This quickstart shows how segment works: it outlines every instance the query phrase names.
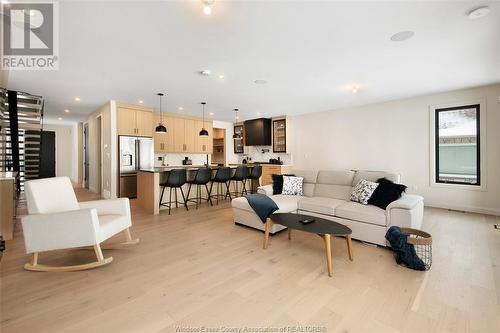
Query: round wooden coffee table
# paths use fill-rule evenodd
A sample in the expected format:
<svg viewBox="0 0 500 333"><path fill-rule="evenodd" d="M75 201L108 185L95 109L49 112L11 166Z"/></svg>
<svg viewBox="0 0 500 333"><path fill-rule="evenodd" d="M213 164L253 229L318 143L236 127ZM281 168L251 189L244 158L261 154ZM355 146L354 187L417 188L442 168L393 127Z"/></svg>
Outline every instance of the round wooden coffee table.
<svg viewBox="0 0 500 333"><path fill-rule="evenodd" d="M331 236L342 236L346 238L349 258L352 262L353 258L352 251L352 242L351 238L352 230L346 226L333 221L309 215L289 213L280 213L271 215L266 221L263 248L267 249L269 238L269 233L273 224L279 224L288 227L288 238L291 239L291 230L293 229L316 234L323 238L325 245L328 274L331 278L333 272L331 252ZM300 221L305 219L314 219L314 222L306 224L301 223Z"/></svg>

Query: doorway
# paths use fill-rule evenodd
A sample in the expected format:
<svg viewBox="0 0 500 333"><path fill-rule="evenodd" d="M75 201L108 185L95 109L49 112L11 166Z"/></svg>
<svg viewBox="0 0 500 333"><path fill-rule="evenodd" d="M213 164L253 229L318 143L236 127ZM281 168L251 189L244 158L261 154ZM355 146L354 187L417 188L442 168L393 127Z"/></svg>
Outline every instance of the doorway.
<svg viewBox="0 0 500 333"><path fill-rule="evenodd" d="M226 163L226 156L225 137L226 129L220 128L214 128L213 131L213 146L212 163L216 164L225 165Z"/></svg>
<svg viewBox="0 0 500 333"><path fill-rule="evenodd" d="M41 131L40 138L40 155L39 174L39 178L47 178L56 176L56 145L55 141L56 139L56 132L52 131Z"/></svg>
<svg viewBox="0 0 500 333"><path fill-rule="evenodd" d="M83 131L84 137L83 143L84 161L84 166L83 164L84 170L84 180L83 178L84 184L85 189L89 189L89 149L88 151L89 143L88 123L84 123L84 127Z"/></svg>
<svg viewBox="0 0 500 333"><path fill-rule="evenodd" d="M97 122L96 127L97 136L96 141L96 156L97 160L96 187L96 192L102 195L103 194L102 181L102 146L102 117L100 116L99 115L96 119Z"/></svg>

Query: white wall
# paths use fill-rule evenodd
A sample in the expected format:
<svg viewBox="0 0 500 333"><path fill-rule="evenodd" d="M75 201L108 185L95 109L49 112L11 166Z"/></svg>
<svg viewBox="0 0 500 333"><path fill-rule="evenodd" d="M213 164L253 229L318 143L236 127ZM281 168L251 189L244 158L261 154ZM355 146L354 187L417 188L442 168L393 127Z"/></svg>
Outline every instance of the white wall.
<svg viewBox="0 0 500 333"><path fill-rule="evenodd" d="M87 118L89 133L89 179L89 189L94 192L98 192L98 183L101 171L98 163L99 159L98 157L99 145L101 145L102 170L101 195L105 198L117 198L117 147L116 124L116 105L115 101L109 101L98 109ZM101 117L102 141L98 143L97 126L98 117Z"/></svg>
<svg viewBox="0 0 500 333"><path fill-rule="evenodd" d="M294 164L296 168L309 169L360 169L393 171L401 174L403 183L409 186L409 192L417 193L424 196L426 205L439 207L496 214L500 215L500 139L500 84L461 90L413 98L325 112L306 114L294 117L295 135ZM486 176L483 180L486 184L486 191L436 187L430 185L430 132L429 107L470 101L481 99L486 101L486 110L481 110L481 116L486 116L486 133L482 133L482 145L486 143Z"/></svg>
<svg viewBox="0 0 500 333"><path fill-rule="evenodd" d="M44 123L43 129L46 131L54 131L56 138L56 177L66 176L76 183L78 182L78 158L77 151L78 153L77 142L77 123L71 124L64 124Z"/></svg>

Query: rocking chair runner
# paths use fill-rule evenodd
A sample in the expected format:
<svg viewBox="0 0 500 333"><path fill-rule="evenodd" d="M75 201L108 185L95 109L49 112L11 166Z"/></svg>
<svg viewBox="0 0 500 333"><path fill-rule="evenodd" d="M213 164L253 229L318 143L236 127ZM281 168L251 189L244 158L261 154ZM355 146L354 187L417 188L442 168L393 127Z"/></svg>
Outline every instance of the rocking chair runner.
<svg viewBox="0 0 500 333"><path fill-rule="evenodd" d="M126 241L120 245L136 244L140 241L132 238L130 233L131 219L129 202L128 198L91 201L78 203L71 183L68 177L56 177L29 181L25 183L25 189L27 205L29 215L22 218L22 222L26 251L33 254L32 261L24 266L25 270L38 271L75 271L89 269L105 265L113 261L112 257L104 258L101 247L101 243L119 233L124 232ZM38 264L39 252L63 249L76 248L92 246L98 259L94 262L85 264L69 266L50 266Z"/></svg>

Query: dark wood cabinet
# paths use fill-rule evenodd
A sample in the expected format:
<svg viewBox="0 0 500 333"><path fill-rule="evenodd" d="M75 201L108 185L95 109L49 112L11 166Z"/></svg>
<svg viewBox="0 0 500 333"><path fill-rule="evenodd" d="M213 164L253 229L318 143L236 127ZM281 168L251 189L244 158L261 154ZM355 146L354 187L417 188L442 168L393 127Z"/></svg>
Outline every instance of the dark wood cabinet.
<svg viewBox="0 0 500 333"><path fill-rule="evenodd" d="M236 154L240 154L244 153L244 126L242 125L234 125L234 132L235 134L239 134L240 138L236 139L232 139L234 140L234 153Z"/></svg>
<svg viewBox="0 0 500 333"><path fill-rule="evenodd" d="M245 145L250 146L271 146L271 119L267 118L259 118L245 121L244 123Z"/></svg>

